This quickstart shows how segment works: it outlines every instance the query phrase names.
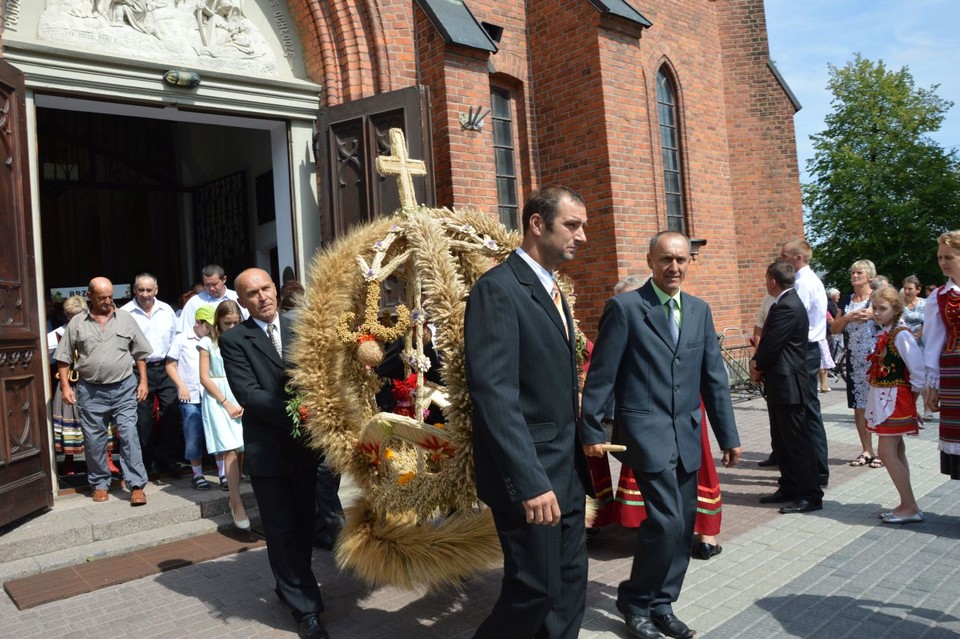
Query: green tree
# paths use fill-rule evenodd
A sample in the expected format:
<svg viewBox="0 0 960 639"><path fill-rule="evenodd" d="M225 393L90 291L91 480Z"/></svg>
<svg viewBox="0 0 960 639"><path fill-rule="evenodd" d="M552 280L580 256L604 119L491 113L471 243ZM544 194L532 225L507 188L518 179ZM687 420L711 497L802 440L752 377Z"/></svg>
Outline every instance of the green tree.
<svg viewBox="0 0 960 639"><path fill-rule="evenodd" d="M925 283L940 283L944 280L936 261L936 238L942 231L960 227L960 167L954 150L946 151L928 136L937 130L953 103L936 96L937 84L928 89L916 88L907 67L895 72L887 69L882 61L873 62L858 55L842 69L829 64L833 112L825 118L826 130L811 137L816 154L806 165L813 182L803 185L804 203L808 213L809 236L814 248L814 267L827 273L824 279L840 288L849 287L849 266L858 259L871 259L880 273L890 276L896 284L906 275L915 274Z"/></svg>

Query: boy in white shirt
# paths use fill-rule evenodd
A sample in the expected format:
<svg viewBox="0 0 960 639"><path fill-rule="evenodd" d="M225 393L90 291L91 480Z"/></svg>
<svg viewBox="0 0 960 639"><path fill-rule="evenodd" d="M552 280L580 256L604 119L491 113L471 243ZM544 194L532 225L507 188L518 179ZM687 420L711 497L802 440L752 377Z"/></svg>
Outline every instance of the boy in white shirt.
<svg viewBox="0 0 960 639"><path fill-rule="evenodd" d="M206 491L211 489L211 485L203 475L201 462L204 450L204 434L201 409L201 386L199 376L199 352L197 347L201 339L209 334L214 320L214 306L204 305L196 310L193 331L185 331L177 334L166 356L166 372L177 388L181 411L185 444L185 456L190 462L193 474L191 482L195 490Z"/></svg>

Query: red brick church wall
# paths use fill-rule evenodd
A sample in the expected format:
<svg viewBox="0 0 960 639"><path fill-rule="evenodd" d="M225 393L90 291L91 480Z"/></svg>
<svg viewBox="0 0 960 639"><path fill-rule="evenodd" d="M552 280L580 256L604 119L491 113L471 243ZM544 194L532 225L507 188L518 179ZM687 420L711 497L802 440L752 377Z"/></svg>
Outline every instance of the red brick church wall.
<svg viewBox="0 0 960 639"><path fill-rule="evenodd" d="M761 294L762 271L781 241L803 234L791 101L770 70L762 0L667 0L637 7L654 25L640 33L628 23L605 18L586 0L529 0L525 4L472 0L468 3L476 18L505 28L497 53L492 55L446 44L416 2L392 0L289 0L302 36L311 78L324 86L324 102L334 104L420 83L429 87L438 204L496 211L491 126L478 133L461 129L458 114L490 104L490 82L509 87L518 99L516 116L522 195L546 182L566 183L584 194L589 210L588 245L566 271L577 283L580 320L590 334L613 284L628 273L649 273L645 261L648 237L666 227L655 86L657 71L665 64L676 80L685 177L688 232L708 241L690 272L686 289L711 301L718 329L740 326L748 330Z"/></svg>
<svg viewBox="0 0 960 639"><path fill-rule="evenodd" d="M718 328L750 325L760 298L763 267L775 256L780 241L802 235L802 217L793 123L794 106L770 69L762 0L669 0L634 4L654 25L640 33L634 25L604 17L586 0L529 0L525 3L473 0L468 3L476 18L505 28L496 55L447 45L421 9L412 0L287 0L303 45L308 76L323 87L322 101L329 106L422 83L431 89L431 122L438 202L445 206L476 207L495 215L496 203L491 125L478 132L462 130L457 116L471 108L490 107L490 82L509 88L517 99L516 127L521 199L542 183L559 181L583 192L590 217L587 248L567 270L577 284L579 311L585 330L591 335L611 286L627 273L648 273L645 261L647 238L666 226L655 85L657 71L664 63L675 76L679 101L689 233L709 241L689 273L687 290L707 298L713 306Z"/></svg>

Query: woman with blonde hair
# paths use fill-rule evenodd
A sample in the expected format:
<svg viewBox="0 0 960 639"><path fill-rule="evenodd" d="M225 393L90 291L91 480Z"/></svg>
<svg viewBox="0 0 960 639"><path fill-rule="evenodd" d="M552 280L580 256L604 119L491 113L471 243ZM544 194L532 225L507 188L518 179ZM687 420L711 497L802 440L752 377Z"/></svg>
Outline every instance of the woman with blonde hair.
<svg viewBox="0 0 960 639"><path fill-rule="evenodd" d="M845 333L847 395L848 407L854 410L855 423L862 447L862 453L849 464L852 466L868 466L879 469L883 465L881 459L875 454L871 434L867 429L865 413L869 388L867 375L869 366L868 357L873 351L876 337L876 328L870 306L871 292L871 280L876 277L876 268L871 260L858 260L850 266L850 275L853 293L840 301L842 314L830 324L831 334Z"/></svg>
<svg viewBox="0 0 960 639"><path fill-rule="evenodd" d="M939 442L941 465L941 473L949 475L953 479L960 479L960 229L941 234L938 239L937 260L947 282L933 291L926 303L923 328L924 348L923 354L926 376L925 401L926 409L931 412L940 411Z"/></svg>

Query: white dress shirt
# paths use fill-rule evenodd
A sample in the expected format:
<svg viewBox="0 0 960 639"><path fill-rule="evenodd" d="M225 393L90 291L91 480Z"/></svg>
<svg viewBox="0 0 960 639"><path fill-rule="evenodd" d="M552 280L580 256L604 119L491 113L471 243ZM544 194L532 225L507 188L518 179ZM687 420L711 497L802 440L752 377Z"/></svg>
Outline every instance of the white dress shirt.
<svg viewBox="0 0 960 639"><path fill-rule="evenodd" d="M794 288L807 311L809 323L808 342L817 343L826 339L826 324L827 298L824 286L808 264L796 271Z"/></svg>
<svg viewBox="0 0 960 639"><path fill-rule="evenodd" d="M270 324L275 328L274 333L277 345L279 346L281 355L283 352L283 346L280 328L280 314L278 313ZM269 332L268 334L267 330L268 323L254 317L254 322L261 328L270 340Z"/></svg>
<svg viewBox="0 0 960 639"><path fill-rule="evenodd" d="M199 375L199 353L198 346L202 338L198 337L194 330L178 334L174 340L166 358L177 361L177 372L189 391L190 398L189 403L199 404L201 400L201 392L202 388Z"/></svg>
<svg viewBox="0 0 960 639"><path fill-rule="evenodd" d="M152 312L149 316L139 305L135 298L121 307L121 309L131 314L150 343L153 350L147 358L148 363L159 362L163 361L176 334L176 314L170 305L158 299L154 301Z"/></svg>
<svg viewBox="0 0 960 639"><path fill-rule="evenodd" d="M948 333L939 311L938 295L945 290L960 290L960 286L949 278L944 286L936 289L926 300L924 311L923 336L924 345L923 353L926 387L939 390L940 382L940 357L946 344Z"/></svg>
<svg viewBox="0 0 960 639"><path fill-rule="evenodd" d="M225 289L224 295L219 298L214 298L205 290L190 298L183 308L178 319L177 332L184 332L191 331L194 325L196 312L199 307L206 304L217 306L221 302L227 299L238 301L238 296L236 292L230 289ZM243 320L249 318L249 314L241 305L241 314Z"/></svg>

